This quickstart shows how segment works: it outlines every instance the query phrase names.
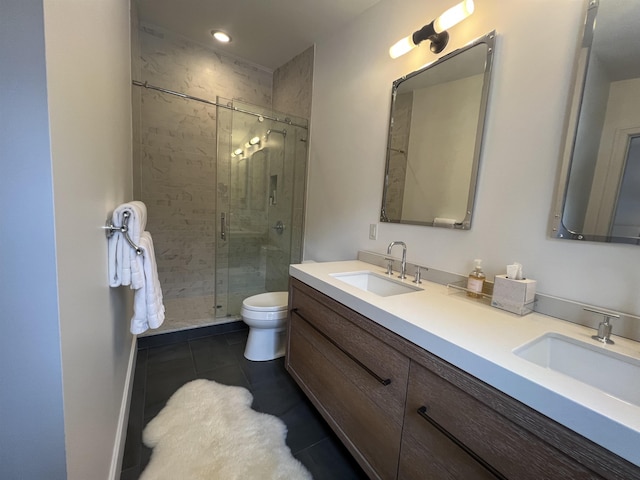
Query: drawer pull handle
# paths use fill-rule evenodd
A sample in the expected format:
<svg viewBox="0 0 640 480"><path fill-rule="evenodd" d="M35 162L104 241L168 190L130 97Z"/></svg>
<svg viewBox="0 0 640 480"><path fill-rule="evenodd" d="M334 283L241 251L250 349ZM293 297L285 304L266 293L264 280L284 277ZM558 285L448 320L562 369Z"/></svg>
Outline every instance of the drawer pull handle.
<svg viewBox="0 0 640 480"><path fill-rule="evenodd" d="M426 406L422 406L417 409L417 413L434 427L441 433L463 450L477 462L481 465L497 478L501 480L507 480L507 478L469 448L428 415L428 409Z"/></svg>
<svg viewBox="0 0 640 480"><path fill-rule="evenodd" d="M323 337L366 372L384 386L391 384L391 379L386 379L382 378L348 352L346 351L331 338L321 331L314 325L301 315L297 308L293 308L290 313L294 313L304 321Z"/></svg>

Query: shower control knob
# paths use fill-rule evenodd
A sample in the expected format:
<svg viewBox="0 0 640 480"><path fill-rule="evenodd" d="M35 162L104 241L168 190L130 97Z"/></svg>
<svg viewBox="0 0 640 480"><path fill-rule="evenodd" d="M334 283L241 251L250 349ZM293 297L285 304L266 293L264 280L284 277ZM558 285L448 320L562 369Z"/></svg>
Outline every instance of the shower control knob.
<svg viewBox="0 0 640 480"><path fill-rule="evenodd" d="M271 228L277 231L276 232L280 235L282 234L285 228L285 226L282 221L278 220L275 225Z"/></svg>

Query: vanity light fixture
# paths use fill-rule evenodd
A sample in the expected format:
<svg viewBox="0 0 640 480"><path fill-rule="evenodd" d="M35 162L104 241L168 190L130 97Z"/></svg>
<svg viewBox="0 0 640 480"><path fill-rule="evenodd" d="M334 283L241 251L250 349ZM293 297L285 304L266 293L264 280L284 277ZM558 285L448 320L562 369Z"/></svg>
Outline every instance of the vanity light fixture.
<svg viewBox="0 0 640 480"><path fill-rule="evenodd" d="M222 43L227 43L231 42L231 37L226 33L220 30L212 30L210 33L216 40Z"/></svg>
<svg viewBox="0 0 640 480"><path fill-rule="evenodd" d="M429 24L416 31L411 35L400 40L389 49L389 55L395 59L415 48L418 44L425 40L431 40L430 50L434 53L440 53L447 45L449 38L447 30L460 22L472 14L474 10L474 5L473 0L465 0L460 3L448 9Z"/></svg>

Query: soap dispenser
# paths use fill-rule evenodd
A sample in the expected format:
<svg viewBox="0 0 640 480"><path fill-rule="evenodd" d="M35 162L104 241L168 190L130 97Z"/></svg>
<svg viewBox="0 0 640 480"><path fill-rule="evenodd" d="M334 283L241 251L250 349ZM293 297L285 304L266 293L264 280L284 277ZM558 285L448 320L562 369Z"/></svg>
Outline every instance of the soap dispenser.
<svg viewBox="0 0 640 480"><path fill-rule="evenodd" d="M475 265L474 270L469 274L467 282L467 296L475 298L482 298L482 294L484 283L486 277L482 269L482 259L475 259L474 261Z"/></svg>

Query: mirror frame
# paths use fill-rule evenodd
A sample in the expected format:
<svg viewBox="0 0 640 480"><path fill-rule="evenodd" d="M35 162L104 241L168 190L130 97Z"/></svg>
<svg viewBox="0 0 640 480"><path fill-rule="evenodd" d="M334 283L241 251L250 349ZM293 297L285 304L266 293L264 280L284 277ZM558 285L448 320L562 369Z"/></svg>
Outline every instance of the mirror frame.
<svg viewBox="0 0 640 480"><path fill-rule="evenodd" d="M600 0L584 0L584 23L581 35L576 50L573 73L573 80L567 105L567 111L561 153L554 194L548 234L552 238L610 243L640 244L640 238L636 237L608 235L603 235L581 231L574 231L567 227L564 222L566 205L569 192L569 186L575 148L578 140L578 133L582 108L585 96L585 91L590 61L592 55L594 32L598 11L600 7Z"/></svg>
<svg viewBox="0 0 640 480"><path fill-rule="evenodd" d="M381 222L428 226L466 230L470 229L477 186L477 181L483 141L490 87L496 32L493 30L458 49L415 71L396 79L392 85L391 107L387 143L387 151L380 218ZM388 193L391 152L394 117L394 110L397 92L402 83L435 67L479 45L486 45L487 49L484 70L479 113L475 139L465 218L451 225L436 225L434 221L421 221L390 220L386 213L387 197Z"/></svg>

